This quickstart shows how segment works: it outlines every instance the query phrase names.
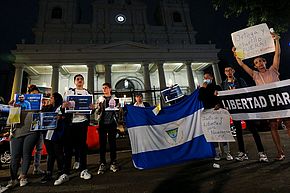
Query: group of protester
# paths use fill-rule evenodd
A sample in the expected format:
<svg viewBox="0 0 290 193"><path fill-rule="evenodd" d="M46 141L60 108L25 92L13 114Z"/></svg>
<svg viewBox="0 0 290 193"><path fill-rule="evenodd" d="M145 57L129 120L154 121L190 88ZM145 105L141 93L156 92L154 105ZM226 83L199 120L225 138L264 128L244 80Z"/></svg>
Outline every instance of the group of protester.
<svg viewBox="0 0 290 193"><path fill-rule="evenodd" d="M10 167L10 171L11 179L8 183L7 188L13 187L17 185L24 186L28 184L27 174L32 157L32 152L35 146L39 153L41 150L41 140L44 140L48 155L46 172L40 182L44 183L53 180L54 162L57 161L57 178L54 182L54 185L59 185L69 181L69 177L71 170L72 157L75 153L79 157L78 161L79 165L76 167L80 170L80 179L89 180L92 176L87 168L87 131L90 121L90 115L77 113L66 113L65 109L70 108L70 102L65 100L67 95L91 95L84 87L84 78L80 73L74 77L75 88L70 88L63 96L57 92L53 93L50 98L50 103L41 109L42 112L56 112L58 115L58 121L57 128L53 130L41 131L30 131L33 111L23 111L29 109L29 105L25 101L23 95L19 95L19 102L11 101L11 105L22 107L20 123L15 125L11 133L11 153L12 157ZM117 111L110 111L106 110L108 107L117 105L118 101L112 94L111 83L104 83L102 86L103 95L99 98L96 105L91 104L89 108L98 115L99 128L98 128L100 147L100 159L99 168L96 174L105 174L109 165L109 170L116 173L119 169L117 162L116 142L118 115ZM199 91L199 98L204 104L204 109L218 109L223 107L217 96L219 90L229 90L246 87L246 83L242 78L238 78L233 75L235 71L232 66L226 66L225 70L226 80L219 86L213 83L213 76L209 73L204 73L204 82ZM275 44L275 53L273 63L269 69L266 68L266 60L260 56L254 60L255 70L250 69L235 53L235 47L233 51L238 64L253 78L257 85L266 84L272 82L279 81L280 48L278 35L272 34ZM269 162L257 129L256 121L247 121L247 128L251 131L257 147L260 162ZM280 141L278 130L278 119L268 120L271 128L271 133L278 152L276 160L282 160L286 158ZM244 144L241 123L240 121L234 121L234 125L236 130L239 152L235 159L241 161L248 159ZM224 152L227 160L233 160L228 143L216 143L216 160L221 159ZM142 94L136 94L134 106L146 107L151 105L142 101ZM35 160L34 169L35 173L42 173L39 167L40 158ZM107 165L106 154L106 146L109 142L110 152L110 161ZM29 89L29 93L39 93L39 89L35 86ZM21 172L18 177L18 170L21 165ZM286 127L290 123L285 119Z"/></svg>
<svg viewBox="0 0 290 193"><path fill-rule="evenodd" d="M200 89L199 99L203 101L205 109L209 109L213 108L217 110L218 109L223 107L221 102L218 97L218 91L225 90L229 90L247 87L246 83L243 79L234 76L235 71L233 67L229 65L225 67L224 72L226 76L226 80L224 80L220 86L213 83L213 78L212 74L208 73L204 73L204 82ZM252 77L256 85L262 85L274 82L279 81L279 76L280 54L281 52L279 40L280 38L277 34L271 33L273 39L275 43L275 51L273 60L273 64L268 69L266 66L267 62L265 58L261 57L254 58L254 66L255 70L253 70L244 63L241 58L239 58L235 48L232 49L237 62L245 71L248 74ZM251 120L246 122L247 127L252 134L258 151L259 161L262 162L268 162L267 154L265 154L263 145L260 136L258 132L259 123L260 121L255 120ZM276 160L281 161L285 159L285 155L278 131L278 124L282 121L278 119L271 119L267 121L270 125L272 137L277 150L277 155ZM245 149L243 138L242 130L241 121L233 121L234 127L235 125L239 152L235 159L238 161L248 160L248 156ZM220 160L223 152L225 155L227 160L232 160L233 158L230 153L229 145L226 143L215 143L216 151L216 155L215 160ZM283 119L284 124L288 128L290 128L290 123L288 119Z"/></svg>
<svg viewBox="0 0 290 193"><path fill-rule="evenodd" d="M75 88L71 88L65 92L63 98L60 93L56 92L51 95L49 104L42 107L41 112L57 112L57 128L53 130L39 131L31 131L32 115L35 111L28 111L27 104L23 102L9 101L10 105L21 107L20 124L15 124L11 132L10 150L11 154L10 173L11 179L6 187L10 188L17 185L24 186L28 183L27 175L32 159L32 154L34 147L41 152L41 148L37 148L38 144L43 138L47 153L47 168L40 182L44 183L53 180L54 162L57 161L57 177L53 185L59 185L69 180L69 176L71 171L72 156L76 153L79 158L76 162L80 164L73 167L79 169L80 173L80 178L86 180L90 179L91 175L87 168L87 131L90 121L90 114L66 113L65 109L70 107L70 102L65 100L67 95L87 95L91 94L84 88L84 78L80 73L74 77ZM100 147L100 165L97 173L102 174L107 171L106 150L107 141L109 142L110 154L109 170L116 173L119 169L117 164L116 143L118 111L106 110L111 104L112 99L114 101L114 105L118 105L118 100L112 94L111 83L105 83L102 85L103 95L98 100L97 105L91 104L89 108L98 115L99 128L98 128ZM40 162L40 157L34 160L34 174L43 172L39 169ZM35 94L39 93L38 87L34 86L33 90L29 90L28 94ZM21 170L20 175L17 174L21 165ZM136 99L143 96L137 94ZM141 101L139 100L138 104L141 105Z"/></svg>

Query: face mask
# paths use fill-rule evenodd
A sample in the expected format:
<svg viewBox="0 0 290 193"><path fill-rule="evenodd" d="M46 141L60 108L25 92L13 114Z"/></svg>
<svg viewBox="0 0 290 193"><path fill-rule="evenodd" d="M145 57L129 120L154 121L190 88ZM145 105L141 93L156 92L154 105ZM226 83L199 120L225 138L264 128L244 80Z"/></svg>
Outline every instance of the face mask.
<svg viewBox="0 0 290 193"><path fill-rule="evenodd" d="M205 79L204 82L208 84L211 84L212 82L212 80L210 79Z"/></svg>

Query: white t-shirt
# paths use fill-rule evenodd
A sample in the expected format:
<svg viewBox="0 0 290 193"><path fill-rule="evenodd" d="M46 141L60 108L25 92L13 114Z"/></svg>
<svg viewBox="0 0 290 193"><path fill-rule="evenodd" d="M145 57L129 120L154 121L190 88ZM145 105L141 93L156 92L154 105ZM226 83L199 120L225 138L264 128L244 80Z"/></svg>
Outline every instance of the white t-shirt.
<svg viewBox="0 0 290 193"><path fill-rule="evenodd" d="M67 99L67 96L70 95L90 95L88 91L84 89L83 90L79 90L75 88L76 89L70 89L66 92L64 94L64 101L68 100ZM78 123L83 122L88 120L86 116L82 114L74 113L73 112L73 116L72 123Z"/></svg>

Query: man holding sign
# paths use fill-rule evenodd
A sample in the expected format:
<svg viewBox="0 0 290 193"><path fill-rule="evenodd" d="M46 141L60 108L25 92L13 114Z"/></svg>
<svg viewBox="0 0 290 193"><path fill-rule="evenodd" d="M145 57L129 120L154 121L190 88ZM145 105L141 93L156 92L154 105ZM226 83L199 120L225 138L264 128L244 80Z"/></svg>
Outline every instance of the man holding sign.
<svg viewBox="0 0 290 193"><path fill-rule="evenodd" d="M64 150L65 155L64 172L54 183L54 185L59 185L69 180L69 176L71 167L71 163L73 151L73 148L78 149L80 153L80 178L87 180L91 178L91 174L87 171L87 147L86 143L87 137L87 131L89 123L89 115L86 115L78 113L68 113L64 116L66 116L66 121L64 133ZM84 77L80 74L74 75L74 83L76 86L76 88L70 88L64 95L64 99L68 101L63 103L62 108L65 109L69 109L72 105L67 99L69 95L89 95L89 93L84 87ZM88 108L93 109L93 105L91 103Z"/></svg>
<svg viewBox="0 0 290 193"><path fill-rule="evenodd" d="M275 52L272 64L268 70L266 67L267 62L266 59L260 56L256 57L254 60L254 67L257 70L253 70L244 63L239 55L236 51L237 51L235 47L234 46L232 50L234 53L234 55L239 65L252 77L256 84L257 85L263 85L265 84L274 82L279 81L279 71L278 73L280 62L280 56L281 52L279 40L280 38L278 35L273 32L267 31L271 34L275 44ZM272 120L268 120L270 124L271 131L272 137L277 149L278 153L276 160L283 160L285 159L285 155L281 144L280 137L278 131L278 120L276 119L270 119Z"/></svg>
<svg viewBox="0 0 290 193"><path fill-rule="evenodd" d="M199 95L198 99L202 101L204 106L203 117L205 117L207 113L208 114L212 114L213 110L217 110L222 106L221 102L217 96L218 92L222 90L220 86L214 84L213 81L213 75L209 73L205 73L204 76L204 82L202 86L199 90ZM234 140L232 136L226 138L225 135L219 135L221 136L226 140L220 140L222 139L217 140L216 139L214 143L216 152L216 155L215 160L219 161L222 157L222 148L223 150L227 161L233 160L233 158L231 154L230 153L230 147L228 142L224 142L220 143L222 141L232 141L227 139L231 138L234 142ZM210 122L209 121L214 119L213 117L210 118L209 119L207 115L207 118L202 118L203 122L203 126L204 124L205 126L204 121ZM228 115L228 130L230 134L230 124L229 126L230 120ZM225 115L224 114L224 112L217 112L217 115L223 117L221 114ZM213 126L215 127L209 129L216 129L217 131L215 132L220 132L222 131L218 131L218 127ZM213 125L212 123L208 123L209 125ZM212 133L210 130L208 133ZM207 133L204 130L205 134ZM210 141L212 142L215 140ZM208 125L207 128L209 128ZM213 121L216 122L215 120Z"/></svg>

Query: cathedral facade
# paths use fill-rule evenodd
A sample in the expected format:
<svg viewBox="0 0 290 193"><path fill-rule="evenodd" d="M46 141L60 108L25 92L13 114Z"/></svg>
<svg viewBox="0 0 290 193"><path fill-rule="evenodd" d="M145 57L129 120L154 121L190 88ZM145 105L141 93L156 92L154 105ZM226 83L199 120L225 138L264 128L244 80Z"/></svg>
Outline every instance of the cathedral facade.
<svg viewBox="0 0 290 193"><path fill-rule="evenodd" d="M39 0L39 13L38 20L33 31L35 35L35 44L17 44L17 49L12 52L16 57L14 65L16 67L12 95L21 91L22 80L24 70L28 75L28 83L51 88L52 92L58 91L62 94L69 88L74 86L73 81L74 75L80 73L84 75L87 89L92 93L97 94L101 92L102 84L107 81L112 84L112 88L117 92L138 91L144 92L147 100L152 100L152 90L161 90L172 84L179 84L185 93L190 93L202 82L203 70L212 66L216 81L221 81L218 65L217 50L213 44L196 44L195 37L196 33L192 27L188 5L182 0L157 0L155 6L146 4L146 0L94 0L90 1L72 0Z"/></svg>

